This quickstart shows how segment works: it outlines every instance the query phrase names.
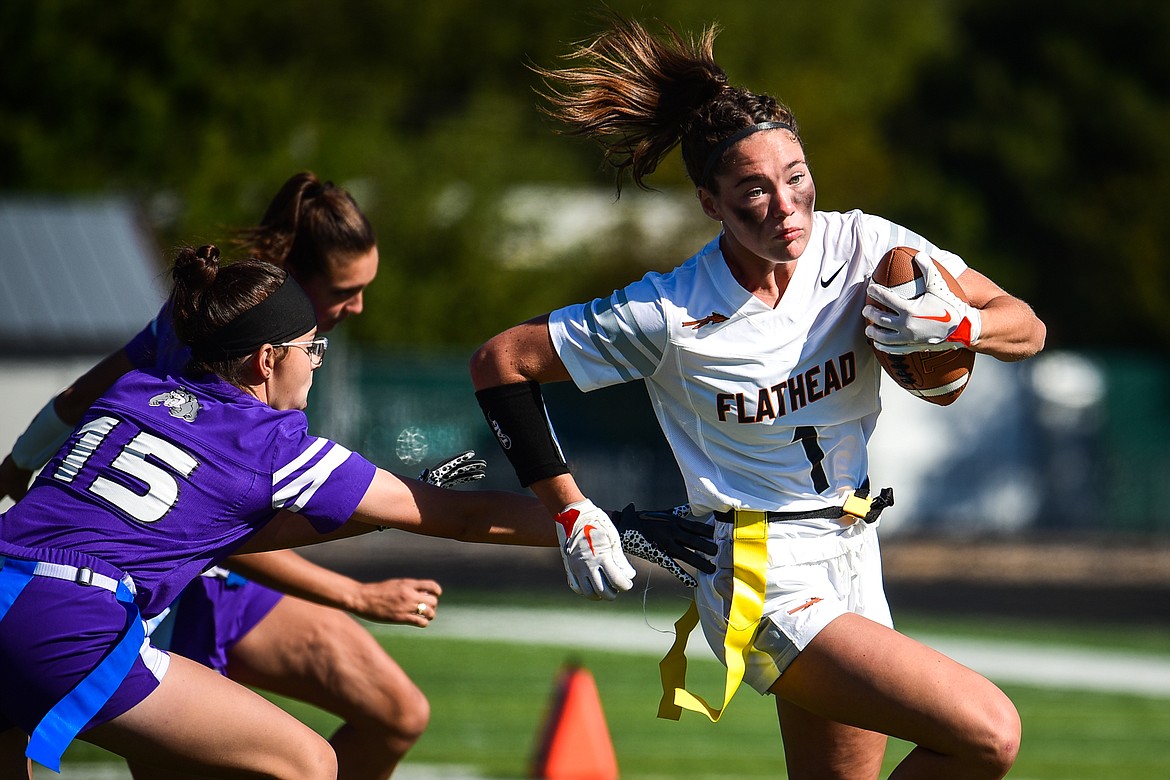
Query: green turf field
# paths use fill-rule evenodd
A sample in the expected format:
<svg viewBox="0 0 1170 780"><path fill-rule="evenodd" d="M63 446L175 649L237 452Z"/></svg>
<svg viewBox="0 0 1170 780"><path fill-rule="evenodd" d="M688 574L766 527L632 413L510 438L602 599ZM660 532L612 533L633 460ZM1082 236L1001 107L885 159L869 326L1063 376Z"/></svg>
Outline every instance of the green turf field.
<svg viewBox="0 0 1170 780"><path fill-rule="evenodd" d="M379 629L390 651L429 696L433 712L430 728L410 755L406 766L461 765L484 777L517 778L529 776L531 759L559 670L569 661L582 663L595 677L623 778L646 780L692 778L768 778L785 777L773 702L742 689L719 725L687 712L679 723L654 718L658 695L657 658L645 655L438 637L416 629ZM1019 780L1165 780L1170 774L1170 698L1065 691L1005 684L1024 721L1024 738L1019 759L1010 777ZM1170 656L1170 638L1164 629L1102 629L1094 631L1059 625L926 620L903 615L899 626L908 633L942 634L1066 646L1099 647ZM721 667L712 662L692 664L692 680L706 681L705 691L721 690ZM327 734L337 721L297 703L282 702L313 727ZM76 743L67 755L67 761L91 761L101 757L101 751ZM886 772L910 749L905 743L891 741L887 754ZM447 594L445 603L455 603L455 594Z"/></svg>

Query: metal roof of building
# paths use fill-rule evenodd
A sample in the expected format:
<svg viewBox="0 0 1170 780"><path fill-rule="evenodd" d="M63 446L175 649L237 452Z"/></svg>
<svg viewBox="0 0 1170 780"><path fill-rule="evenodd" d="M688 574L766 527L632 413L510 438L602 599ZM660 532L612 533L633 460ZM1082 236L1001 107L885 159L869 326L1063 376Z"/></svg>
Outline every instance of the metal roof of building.
<svg viewBox="0 0 1170 780"><path fill-rule="evenodd" d="M0 356L11 357L53 356L112 351L133 336L156 314L165 296L166 280L158 250L140 218L140 212L130 201L119 198L54 199L27 197L0 198Z"/></svg>

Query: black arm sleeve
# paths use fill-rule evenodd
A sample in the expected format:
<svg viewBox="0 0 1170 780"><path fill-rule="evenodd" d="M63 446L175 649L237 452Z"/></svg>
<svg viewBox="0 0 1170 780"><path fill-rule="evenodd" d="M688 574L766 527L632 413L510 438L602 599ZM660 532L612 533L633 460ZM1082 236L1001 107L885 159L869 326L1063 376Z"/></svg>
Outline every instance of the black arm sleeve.
<svg viewBox="0 0 1170 780"><path fill-rule="evenodd" d="M537 481L570 472L547 415L539 383L529 381L482 389L476 392L477 400L493 433L516 472L522 486L526 487Z"/></svg>

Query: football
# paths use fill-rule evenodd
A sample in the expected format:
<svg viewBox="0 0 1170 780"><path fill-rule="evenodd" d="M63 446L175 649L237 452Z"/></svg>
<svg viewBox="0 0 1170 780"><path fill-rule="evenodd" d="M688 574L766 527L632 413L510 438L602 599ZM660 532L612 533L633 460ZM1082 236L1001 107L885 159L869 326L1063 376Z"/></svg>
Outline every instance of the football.
<svg viewBox="0 0 1170 780"><path fill-rule="evenodd" d="M973 369L976 353L965 348L942 351L923 351L906 354L889 354L874 348L874 352L884 371L901 387L914 395L932 403L945 406L954 402L966 387ZM909 298L921 296L925 291L925 280L913 260L918 250L906 247L895 247L886 253L875 268L871 279L884 286L897 289L899 293ZM969 301L956 279L938 262L932 260L953 293L965 302ZM867 304L880 305L872 299L867 299Z"/></svg>

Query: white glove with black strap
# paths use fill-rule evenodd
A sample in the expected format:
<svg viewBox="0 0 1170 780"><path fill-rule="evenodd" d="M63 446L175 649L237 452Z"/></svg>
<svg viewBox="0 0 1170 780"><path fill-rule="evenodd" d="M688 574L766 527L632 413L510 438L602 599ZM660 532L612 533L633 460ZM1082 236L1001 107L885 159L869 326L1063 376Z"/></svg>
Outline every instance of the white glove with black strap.
<svg viewBox="0 0 1170 780"><path fill-rule="evenodd" d="M590 500L586 499L569 505L554 517L569 586L573 591L590 599L615 600L618 594L631 589L636 571L622 552L621 539L608 514L594 505Z"/></svg>
<svg viewBox="0 0 1170 780"><path fill-rule="evenodd" d="M978 341L981 330L981 316L978 309L965 302L952 292L928 253L921 251L913 258L926 281L924 293L908 299L893 289L870 281L866 295L882 306L866 305L862 313L868 323L864 334L872 340L876 349L892 354L902 354L921 351L942 351L961 348L971 348Z"/></svg>

